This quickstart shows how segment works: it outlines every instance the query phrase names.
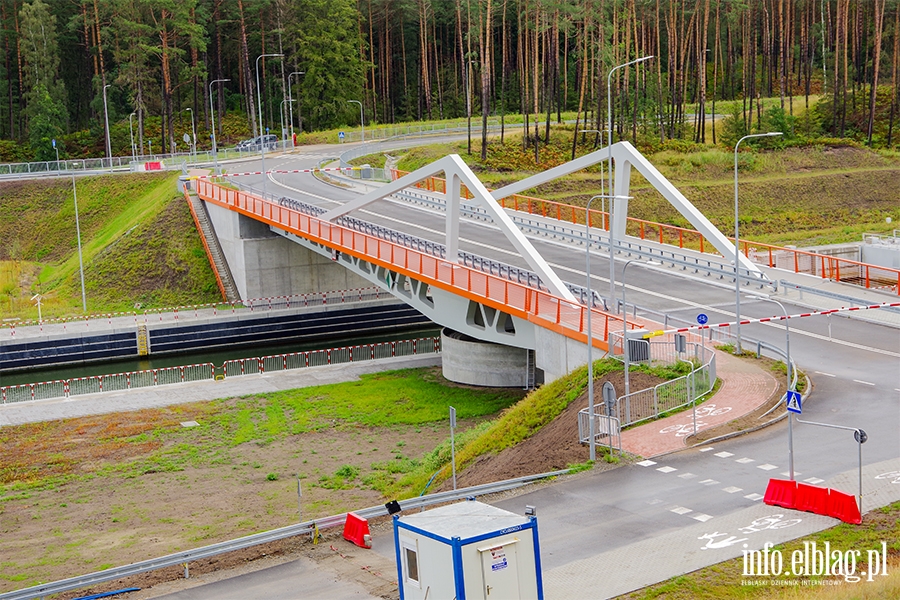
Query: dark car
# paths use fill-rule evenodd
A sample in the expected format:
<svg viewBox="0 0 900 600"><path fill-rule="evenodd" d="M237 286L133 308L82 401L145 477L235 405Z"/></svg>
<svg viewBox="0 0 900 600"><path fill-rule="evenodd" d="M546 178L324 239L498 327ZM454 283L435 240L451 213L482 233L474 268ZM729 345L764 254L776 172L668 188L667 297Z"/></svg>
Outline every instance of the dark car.
<svg viewBox="0 0 900 600"><path fill-rule="evenodd" d="M264 148L268 150L271 150L276 148L278 141L277 135L268 134L240 142L237 146L237 150L258 151Z"/></svg>

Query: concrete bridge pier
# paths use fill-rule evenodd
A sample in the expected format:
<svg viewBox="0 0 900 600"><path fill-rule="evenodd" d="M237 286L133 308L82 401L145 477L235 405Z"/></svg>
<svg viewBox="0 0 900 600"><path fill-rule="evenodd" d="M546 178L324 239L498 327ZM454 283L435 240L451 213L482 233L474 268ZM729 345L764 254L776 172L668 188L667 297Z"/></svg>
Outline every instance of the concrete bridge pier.
<svg viewBox="0 0 900 600"><path fill-rule="evenodd" d="M369 287L370 283L326 257L314 252L271 231L268 225L211 202L205 202L210 220L242 299L269 297Z"/></svg>

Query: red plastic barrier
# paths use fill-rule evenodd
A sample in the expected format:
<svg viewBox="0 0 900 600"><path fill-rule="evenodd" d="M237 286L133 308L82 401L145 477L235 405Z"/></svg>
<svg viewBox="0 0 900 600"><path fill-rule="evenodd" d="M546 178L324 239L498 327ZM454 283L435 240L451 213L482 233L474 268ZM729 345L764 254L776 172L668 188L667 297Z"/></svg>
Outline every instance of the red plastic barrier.
<svg viewBox="0 0 900 600"><path fill-rule="evenodd" d="M162 170L162 163L158 161L151 162L145 162L145 170L148 171L158 170Z"/></svg>
<svg viewBox="0 0 900 600"><path fill-rule="evenodd" d="M786 508L795 508L795 501L797 485L795 481L788 480L770 479L765 495L763 500L765 504L778 506Z"/></svg>
<svg viewBox="0 0 900 600"><path fill-rule="evenodd" d="M829 489L808 484L798 482L794 509L822 515L828 515L829 495Z"/></svg>
<svg viewBox="0 0 900 600"><path fill-rule="evenodd" d="M371 548L372 544L367 519L362 518L350 511L347 516L343 533L343 538L363 548Z"/></svg>
<svg viewBox="0 0 900 600"><path fill-rule="evenodd" d="M828 515L839 519L846 523L857 524L861 524L861 517L858 504L855 497L846 493L831 489L830 491L828 507Z"/></svg>

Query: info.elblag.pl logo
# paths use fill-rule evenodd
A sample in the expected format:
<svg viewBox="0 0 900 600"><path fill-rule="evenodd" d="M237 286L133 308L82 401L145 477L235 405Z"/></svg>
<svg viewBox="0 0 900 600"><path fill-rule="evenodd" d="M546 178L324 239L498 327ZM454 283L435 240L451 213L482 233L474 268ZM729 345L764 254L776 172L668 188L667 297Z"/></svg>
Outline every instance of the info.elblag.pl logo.
<svg viewBox="0 0 900 600"><path fill-rule="evenodd" d="M862 550L854 549L847 550L833 549L828 541L821 545L814 542L804 542L802 549L796 549L787 556L780 550L774 548L774 544L767 542L761 550L748 550L748 544L743 544L743 577L842 577L845 582L855 583L864 579L870 582L875 580L875 577L888 575L887 560L888 551L886 542L882 541L880 549L867 549L864 556ZM744 580L744 585L811 585L819 582L799 581Z"/></svg>

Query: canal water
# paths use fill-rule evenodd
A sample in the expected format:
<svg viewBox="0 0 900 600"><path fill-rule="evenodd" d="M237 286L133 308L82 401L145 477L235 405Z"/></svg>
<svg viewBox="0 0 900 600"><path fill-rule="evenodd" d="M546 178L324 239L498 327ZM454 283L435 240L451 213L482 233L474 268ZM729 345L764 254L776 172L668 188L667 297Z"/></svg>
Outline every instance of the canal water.
<svg viewBox="0 0 900 600"><path fill-rule="evenodd" d="M219 367L227 360L274 355L296 352L427 337L435 337L440 335L440 328L432 328L405 330L394 335L357 336L352 338L331 338L302 343L234 348L226 348L195 353L157 355L126 360L104 361L67 365L44 369L36 369L10 373L0 373L0 386L5 386L90 376L111 374L201 363L212 363Z"/></svg>

